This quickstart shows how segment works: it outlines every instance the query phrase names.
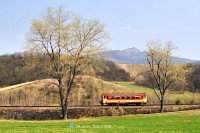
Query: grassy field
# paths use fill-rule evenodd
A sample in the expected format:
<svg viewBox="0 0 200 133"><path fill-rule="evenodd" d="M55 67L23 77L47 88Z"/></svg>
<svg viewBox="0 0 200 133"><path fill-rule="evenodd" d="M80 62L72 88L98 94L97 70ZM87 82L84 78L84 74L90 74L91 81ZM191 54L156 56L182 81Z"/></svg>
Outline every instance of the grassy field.
<svg viewBox="0 0 200 133"><path fill-rule="evenodd" d="M130 89L128 90L136 93L145 92L150 94L154 94L154 93L153 89L152 89L142 86L134 84L131 82L116 82L116 84L120 85L128 89Z"/></svg>
<svg viewBox="0 0 200 133"><path fill-rule="evenodd" d="M64 133L68 132L81 133L114 133L112 132L119 133L129 132L154 133L152 132L159 133L195 133L199 133L200 129L200 110L195 110L193 111L187 111L172 113L157 114L139 115L131 115L123 116L107 117L85 118L73 120L62 120L40 121L27 121L5 120L0 120L0 132L3 133L19 132L22 133L30 132L34 133L36 132L41 133L46 132L51 133ZM73 123L73 128L70 128L70 121L74 122Z"/></svg>
<svg viewBox="0 0 200 133"><path fill-rule="evenodd" d="M200 93L194 93L186 91L182 93L177 91L176 92L170 91L168 91L165 96L165 103L168 104L177 104L175 103L184 104L200 104ZM149 104L153 104L157 103L157 104L159 103L158 99L155 94L153 89L148 88L143 86L136 85L130 82L114 82L117 84L124 87L131 92L138 93L143 92L147 93L149 101ZM159 95L159 92L158 93Z"/></svg>

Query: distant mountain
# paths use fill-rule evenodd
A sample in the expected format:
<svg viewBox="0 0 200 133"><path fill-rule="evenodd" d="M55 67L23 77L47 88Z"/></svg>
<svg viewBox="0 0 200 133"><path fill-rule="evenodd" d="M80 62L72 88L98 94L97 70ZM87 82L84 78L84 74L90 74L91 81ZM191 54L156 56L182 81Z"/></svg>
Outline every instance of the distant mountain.
<svg viewBox="0 0 200 133"><path fill-rule="evenodd" d="M143 52L134 47L132 48L131 48L123 50L118 50L104 51L103 54L105 59L107 60L111 60L115 62L115 63L124 64L145 64L149 63L147 61L147 54L144 50ZM188 63L196 63L200 61L188 59L176 57L174 57L174 63L179 63L183 64Z"/></svg>

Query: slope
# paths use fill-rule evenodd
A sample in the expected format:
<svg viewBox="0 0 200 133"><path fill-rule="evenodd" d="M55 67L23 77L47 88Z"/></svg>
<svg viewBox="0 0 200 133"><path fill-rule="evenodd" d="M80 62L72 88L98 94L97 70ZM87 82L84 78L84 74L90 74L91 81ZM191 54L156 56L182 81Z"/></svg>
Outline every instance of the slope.
<svg viewBox="0 0 200 133"><path fill-rule="evenodd" d="M70 95L69 102L69 106L89 106L98 105L101 98L102 93L139 93L143 92L147 93L148 97L149 104L158 104L159 102L157 98L152 89L141 86L136 85L131 82L109 82L98 79L93 77L85 76L81 76L76 79L76 85L74 85ZM56 81L52 79L43 79L45 80L40 80L26 83L5 88L1 88L0 95L0 105L3 106L50 106L55 105L59 106L59 100L58 89L56 85ZM196 93L184 92L185 93L171 92L169 91L166 97L166 104L193 104L200 103L200 94Z"/></svg>

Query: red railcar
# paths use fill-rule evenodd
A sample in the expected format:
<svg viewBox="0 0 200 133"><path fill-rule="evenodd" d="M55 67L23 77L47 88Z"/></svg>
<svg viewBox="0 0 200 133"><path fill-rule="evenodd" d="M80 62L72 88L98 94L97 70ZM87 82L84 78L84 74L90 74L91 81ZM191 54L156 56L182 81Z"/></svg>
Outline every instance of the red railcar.
<svg viewBox="0 0 200 133"><path fill-rule="evenodd" d="M100 105L123 105L121 104L128 105L134 104L139 105L143 105L147 103L147 94L145 93L109 93L105 94L102 94L100 103L102 104Z"/></svg>

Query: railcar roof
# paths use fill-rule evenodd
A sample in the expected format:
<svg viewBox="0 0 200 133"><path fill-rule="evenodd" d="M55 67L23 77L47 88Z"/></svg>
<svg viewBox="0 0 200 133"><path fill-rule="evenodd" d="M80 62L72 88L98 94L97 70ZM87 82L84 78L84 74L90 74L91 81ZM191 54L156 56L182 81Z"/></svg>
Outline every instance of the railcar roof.
<svg viewBox="0 0 200 133"><path fill-rule="evenodd" d="M101 95L108 96L127 96L140 95L145 95L147 93L106 93Z"/></svg>

